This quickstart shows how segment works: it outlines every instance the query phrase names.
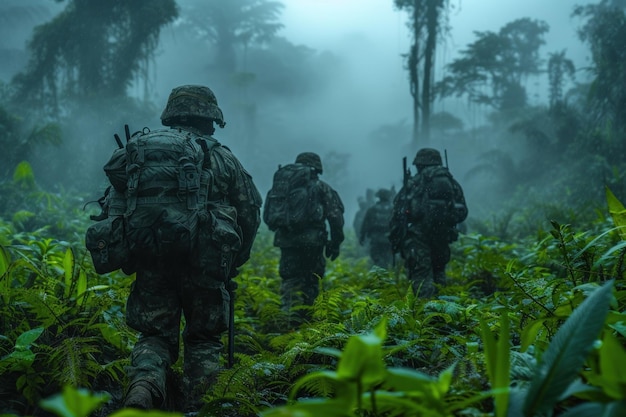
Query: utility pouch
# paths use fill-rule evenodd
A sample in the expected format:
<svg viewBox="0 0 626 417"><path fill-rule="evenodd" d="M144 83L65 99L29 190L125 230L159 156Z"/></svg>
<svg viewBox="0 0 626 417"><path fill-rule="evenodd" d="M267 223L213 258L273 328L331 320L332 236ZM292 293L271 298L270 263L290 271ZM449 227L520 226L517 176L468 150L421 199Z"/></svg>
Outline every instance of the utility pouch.
<svg viewBox="0 0 626 417"><path fill-rule="evenodd" d="M195 258L202 273L218 279L224 282L228 281L233 260L240 250L242 245L241 230L237 223L236 210L232 207L225 205L210 205L205 222L200 223L196 247L197 253Z"/></svg>
<svg viewBox="0 0 626 417"><path fill-rule="evenodd" d="M97 222L88 227L85 238L85 246L90 252L95 270L99 274L108 273L124 267L130 264L131 257L130 255L129 246L124 233L125 228L123 216L114 216Z"/></svg>

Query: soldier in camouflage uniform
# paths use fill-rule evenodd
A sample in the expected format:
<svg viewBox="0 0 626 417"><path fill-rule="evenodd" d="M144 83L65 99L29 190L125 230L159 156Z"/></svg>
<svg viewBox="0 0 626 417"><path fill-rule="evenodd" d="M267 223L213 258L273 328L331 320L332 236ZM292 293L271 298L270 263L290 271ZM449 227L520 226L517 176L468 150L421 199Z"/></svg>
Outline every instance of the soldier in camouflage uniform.
<svg viewBox="0 0 626 417"><path fill-rule="evenodd" d="M394 253L399 252L404 260L408 278L412 281L413 290L422 297L431 297L437 294L437 290L434 284L444 285L446 280L445 269L450 259L450 251L449 244L458 238L458 232L455 226L466 219L468 212L461 186L442 165L442 159L438 150L430 148L424 148L418 151L413 162L417 169L417 174L409 178L407 182L395 197L393 215L390 224L390 240ZM425 189L419 185L424 183L424 179L435 171L444 172L450 181L451 197L454 203L451 213L452 220L443 227L433 224L424 213L424 207L420 207L415 199L425 192L435 195L439 192L430 186Z"/></svg>
<svg viewBox="0 0 626 417"><path fill-rule="evenodd" d="M355 214L353 221L353 227L357 240L360 235L363 222L366 213L369 208L375 204L374 197L374 190L369 188L366 191L366 197L359 196L357 200L359 208Z"/></svg>
<svg viewBox="0 0 626 417"><path fill-rule="evenodd" d="M323 218L319 223L311 224L306 229L295 231L285 230L280 228L276 230L274 245L280 248L281 252L279 271L282 280L281 285L281 296L283 308L288 309L300 305L312 305L319 292L319 279L325 275L325 260L324 253L331 261L336 259L340 252L340 246L344 239L344 206L337 192L326 183L318 179L319 194L323 208ZM323 173L321 158L316 154L309 151L298 155L295 162L310 166L314 169L318 175ZM330 234L329 241L326 223L328 223Z"/></svg>
<svg viewBox="0 0 626 417"><path fill-rule="evenodd" d="M128 325L139 332L140 336L131 353L130 365L127 369L129 384L124 406L145 409L163 406L166 398L166 374L169 367L178 360L181 316L185 317L185 326L182 336L184 344L184 363L183 386L187 400L186 409L193 410L201 406L201 397L218 372L220 355L223 348L220 337L228 327L230 294L223 279L197 266L193 253L188 259L152 258L136 259L136 279L127 302L126 316ZM229 276L236 276L236 268L247 262L260 221L261 197L251 177L227 147L217 146L211 153L210 161L216 184L224 204L234 207L237 213L237 221L242 233L242 247L233 260ZM173 89L161 117L162 124L183 133L191 132L207 138L215 132L214 123L224 128L223 116L213 92L207 87L186 85ZM211 256L200 252L196 257Z"/></svg>
<svg viewBox="0 0 626 417"><path fill-rule="evenodd" d="M387 189L380 189L375 193L378 200L374 205L367 210L364 218L359 237L359 244L364 245L369 240L370 257L375 265L385 268L391 266L393 259L391 244L389 240L389 224L391 219L393 207L392 202L392 191Z"/></svg>

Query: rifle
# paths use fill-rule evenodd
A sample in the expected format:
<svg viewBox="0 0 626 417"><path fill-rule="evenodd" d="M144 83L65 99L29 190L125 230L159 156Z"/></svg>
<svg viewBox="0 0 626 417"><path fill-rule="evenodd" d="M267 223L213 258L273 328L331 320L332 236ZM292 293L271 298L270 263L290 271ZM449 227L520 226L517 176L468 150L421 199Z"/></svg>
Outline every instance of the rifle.
<svg viewBox="0 0 626 417"><path fill-rule="evenodd" d="M403 189L404 187L406 192L406 188L408 185L408 180L410 177L411 176L410 169L407 168L407 160L406 156L404 156L402 161L403 165Z"/></svg>
<svg viewBox="0 0 626 417"><path fill-rule="evenodd" d="M406 194L408 190L408 184L410 175L410 171L407 167L407 162L406 157L403 157L403 186L399 194L394 200L393 217L390 226L390 231L389 238L392 245L392 252L397 253L401 243L404 239L407 231L408 217L408 208L406 198ZM395 262L395 255L394 257L394 264Z"/></svg>

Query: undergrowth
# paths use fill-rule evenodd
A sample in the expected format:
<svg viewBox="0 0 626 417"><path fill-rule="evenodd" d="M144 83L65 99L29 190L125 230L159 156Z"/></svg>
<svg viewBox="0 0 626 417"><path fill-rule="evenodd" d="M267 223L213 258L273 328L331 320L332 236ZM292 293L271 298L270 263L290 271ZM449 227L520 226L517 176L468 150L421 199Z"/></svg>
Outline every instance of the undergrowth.
<svg viewBox="0 0 626 417"><path fill-rule="evenodd" d="M621 227L626 223L619 215L624 207L607 193L610 209L590 224L579 226L547 221L535 235L513 241L475 232L464 235L453 246L452 258L447 270L449 281L436 298L427 300L414 296L400 263L388 270L375 267L356 250L355 235L348 233L344 255L329 264L308 322L298 322L296 316L280 309L277 249L272 246L272 235L262 226L249 262L239 271L235 310L235 366L223 369L213 387L205 394L202 415L227 416L452 416L616 415L624 410L626 373L614 365L626 363L624 345L626 334L624 276L625 243ZM126 382L124 368L136 336L124 323L124 306L133 277L118 273L96 275L81 238L89 220L79 207L67 207L67 199L41 195L32 183L16 181L11 187L28 187L37 209L28 211L15 201L0 212L0 415L22 416L69 415L77 416L131 415L119 410ZM178 362L171 373L171 412L176 409L182 365ZM60 220L49 228L40 213L53 213L61 219L72 213L72 221ZM577 414L588 410L605 414Z"/></svg>

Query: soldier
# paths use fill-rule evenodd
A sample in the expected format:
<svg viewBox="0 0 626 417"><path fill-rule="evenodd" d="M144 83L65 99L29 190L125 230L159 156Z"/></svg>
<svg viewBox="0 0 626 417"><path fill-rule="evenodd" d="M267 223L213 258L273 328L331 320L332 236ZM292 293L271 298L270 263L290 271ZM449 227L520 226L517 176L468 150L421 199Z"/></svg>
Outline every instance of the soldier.
<svg viewBox="0 0 626 417"><path fill-rule="evenodd" d="M162 408L166 399L166 372L179 356L181 315L186 319L182 334L184 349L183 388L187 396L186 411L196 410L202 405L201 398L219 370L220 354L223 348L221 336L229 325L229 280L237 274L236 269L247 261L260 221L261 197L251 177L232 153L211 137L215 131L214 123L223 128L225 124L215 96L209 88L203 86L183 85L172 90L160 119L167 128L132 137L122 152L122 161L132 161L131 149L138 149L140 141L147 150L138 152L137 162L126 167L127 179L119 182L127 196L127 204L137 210L130 218L131 208L126 209L129 227L143 220L137 213L145 213L148 208L164 213L151 227L162 233L161 222L166 222L175 208L199 207L198 241L181 251L175 251L177 244L183 245L183 240L168 242L174 250L161 250L159 254L149 254L138 249L148 229L144 228L137 236L128 236L135 248L133 263L137 275L127 302L126 319L129 326L141 334L132 351L127 372L129 380L124 406L142 409ZM187 152L172 146L172 142L185 144L193 156L197 150L200 161L180 158L179 166L162 167L158 161L167 160L168 152ZM221 238L229 235L239 242L229 247ZM188 231L180 227L185 224L181 219L177 232L186 237ZM159 177L160 172L172 176L172 180ZM117 164L111 160L108 166ZM201 163L201 169L193 167Z"/></svg>
<svg viewBox="0 0 626 417"><path fill-rule="evenodd" d="M297 156L294 164L290 164L280 168L275 174L272 188L268 193L264 207L263 218L270 230L275 231L274 245L280 248L281 252L279 271L281 278L281 296L283 308L287 310L300 305L312 305L319 292L319 279L324 276L325 270L324 249L326 257L333 261L339 256L340 246L344 239L344 206L337 192L317 177L323 173L321 158L316 154L311 152L304 152Z"/></svg>
<svg viewBox="0 0 626 417"><path fill-rule="evenodd" d="M389 238L389 225L391 218L393 209L392 200L393 191L386 189L380 189L375 193L378 200L374 205L367 210L364 218L359 237L359 244L364 245L369 240L370 257L374 264L383 268L388 268L392 263L393 259L393 255Z"/></svg>
<svg viewBox="0 0 626 417"><path fill-rule="evenodd" d="M399 252L404 260L408 278L412 281L414 291L423 297L430 297L435 295L437 291L434 283L445 285L445 268L450 259L450 251L449 244L459 237L455 226L466 219L468 212L462 188L449 172L447 167L443 167L440 152L431 148L424 148L418 151L413 162L417 169L417 174L412 177L405 175L404 185L394 200L393 216L390 225L390 240L394 254Z"/></svg>
<svg viewBox="0 0 626 417"><path fill-rule="evenodd" d="M366 197L359 196L357 200L359 208L354 217L353 222L353 226L357 240L360 235L364 217L368 209L375 204L374 197L374 191L369 188L366 191Z"/></svg>

